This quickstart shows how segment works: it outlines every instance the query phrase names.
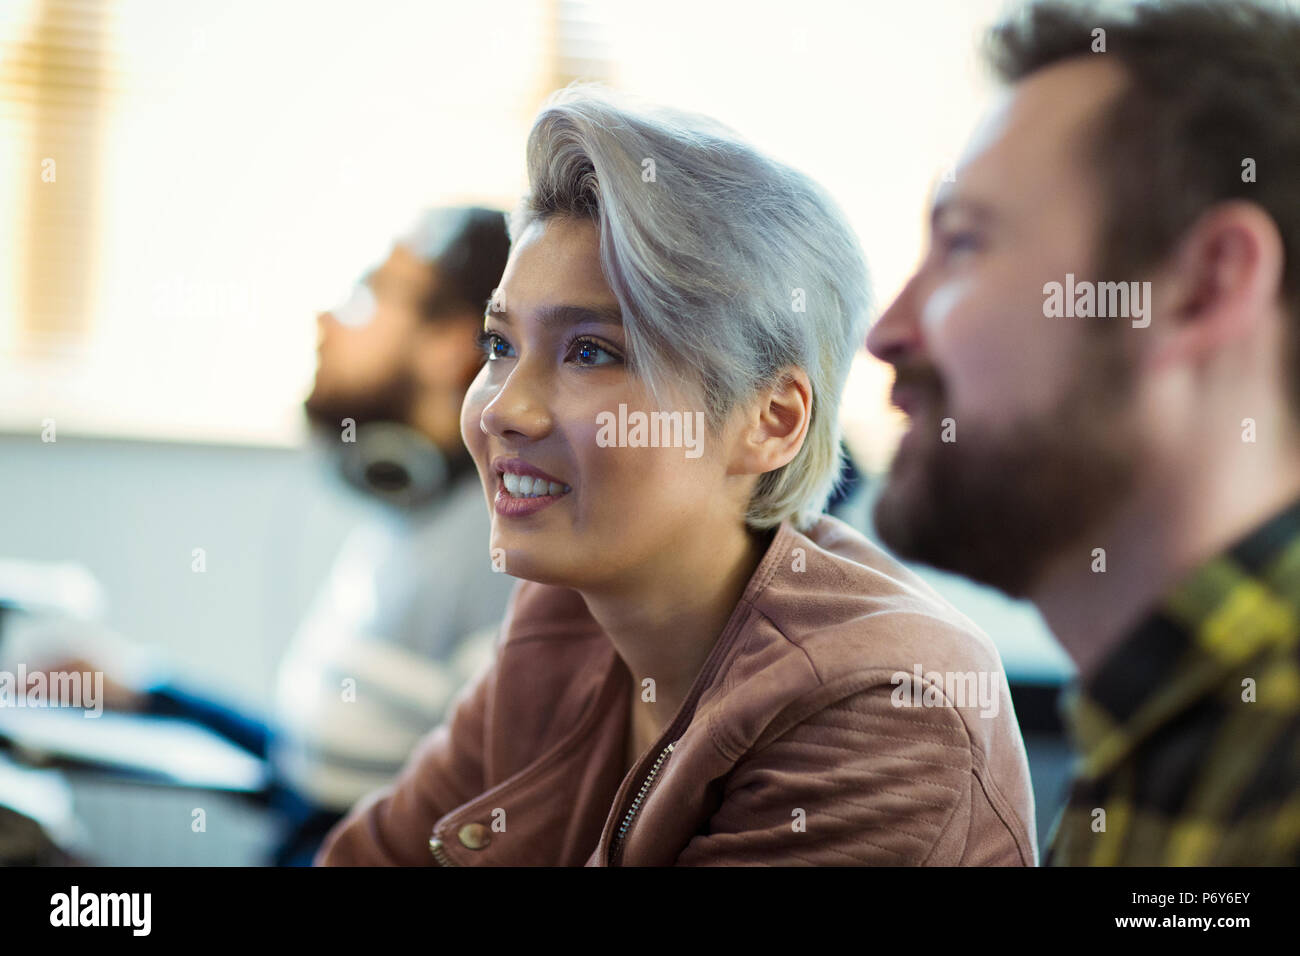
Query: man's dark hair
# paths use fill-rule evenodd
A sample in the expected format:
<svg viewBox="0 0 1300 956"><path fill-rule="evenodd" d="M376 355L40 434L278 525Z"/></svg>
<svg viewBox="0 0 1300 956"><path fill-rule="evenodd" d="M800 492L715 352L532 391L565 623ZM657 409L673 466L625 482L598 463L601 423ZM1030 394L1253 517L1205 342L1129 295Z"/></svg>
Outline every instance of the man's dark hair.
<svg viewBox="0 0 1300 956"><path fill-rule="evenodd" d="M510 245L504 212L482 207L460 207L434 210L427 214L408 241L439 270L438 290L422 306L422 313L432 319L452 311L468 310L481 315L501 278L507 259Z"/></svg>
<svg viewBox="0 0 1300 956"><path fill-rule="evenodd" d="M1180 0L1164 3L1139 3L1118 10L1112 5L1052 2L1031 4L990 32L986 53L999 78L1013 84L1036 70L1076 57L1115 56L1127 74L1127 85L1091 130L1090 163L1097 172L1107 206L1097 240L1102 273L1113 278L1153 267L1174 250L1176 242L1201 214L1216 203L1239 199L1254 202L1268 213L1281 233L1285 258L1281 294L1293 320L1289 333L1293 406L1300 410L1300 189L1300 15L1280 5L1257 2ZM1255 160L1255 181L1243 181L1245 159ZM1104 30L1105 52L1094 52L1094 30Z"/></svg>

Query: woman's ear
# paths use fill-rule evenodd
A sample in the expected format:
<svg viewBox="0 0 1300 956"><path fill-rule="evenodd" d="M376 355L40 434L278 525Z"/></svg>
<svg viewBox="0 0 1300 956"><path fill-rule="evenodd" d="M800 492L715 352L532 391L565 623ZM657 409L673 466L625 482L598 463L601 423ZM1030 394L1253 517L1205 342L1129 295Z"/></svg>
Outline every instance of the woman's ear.
<svg viewBox="0 0 1300 956"><path fill-rule="evenodd" d="M796 456L805 440L811 419L812 407L811 383L803 369L792 366L782 371L773 384L762 389L747 408L740 435L734 469L736 473L760 475L781 468Z"/></svg>

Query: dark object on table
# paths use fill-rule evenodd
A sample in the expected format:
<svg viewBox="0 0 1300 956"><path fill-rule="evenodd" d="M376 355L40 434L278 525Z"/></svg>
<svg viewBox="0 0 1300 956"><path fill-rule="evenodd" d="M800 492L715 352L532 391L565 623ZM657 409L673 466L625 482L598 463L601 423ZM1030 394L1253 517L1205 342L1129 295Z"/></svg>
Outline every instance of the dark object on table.
<svg viewBox="0 0 1300 956"><path fill-rule="evenodd" d="M76 861L51 840L39 824L30 818L0 805L0 866L59 866L76 865Z"/></svg>

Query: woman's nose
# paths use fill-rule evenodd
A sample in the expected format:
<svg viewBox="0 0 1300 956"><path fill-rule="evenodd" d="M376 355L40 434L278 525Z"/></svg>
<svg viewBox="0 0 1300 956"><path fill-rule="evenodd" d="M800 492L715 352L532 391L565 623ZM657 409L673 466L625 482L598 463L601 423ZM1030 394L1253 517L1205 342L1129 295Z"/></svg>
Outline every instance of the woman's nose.
<svg viewBox="0 0 1300 956"><path fill-rule="evenodd" d="M497 393L482 410L480 426L485 433L498 437L534 441L544 437L552 428L553 422L546 384L536 375L517 363L506 378Z"/></svg>

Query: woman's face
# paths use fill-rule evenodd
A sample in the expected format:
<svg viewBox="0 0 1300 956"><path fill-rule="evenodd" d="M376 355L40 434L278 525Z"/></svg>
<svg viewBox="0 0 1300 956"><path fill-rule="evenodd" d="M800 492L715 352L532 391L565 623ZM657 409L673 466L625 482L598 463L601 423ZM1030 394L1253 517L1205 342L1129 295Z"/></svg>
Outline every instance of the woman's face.
<svg viewBox="0 0 1300 956"><path fill-rule="evenodd" d="M599 228L589 221L558 217L530 225L514 243L498 293L485 319L483 345L488 358L468 392L462 409L461 430L481 477L492 516L491 554L497 568L519 577L572 587L612 584L633 567L644 572L682 552L681 543L743 521L743 510L757 476L728 474L727 436L714 437L703 430L704 407L681 393L668 410L652 406L647 388L627 367L627 348L616 300L599 267ZM681 429L635 429L638 415L657 411L680 412ZM655 439L660 447L630 447Z"/></svg>

